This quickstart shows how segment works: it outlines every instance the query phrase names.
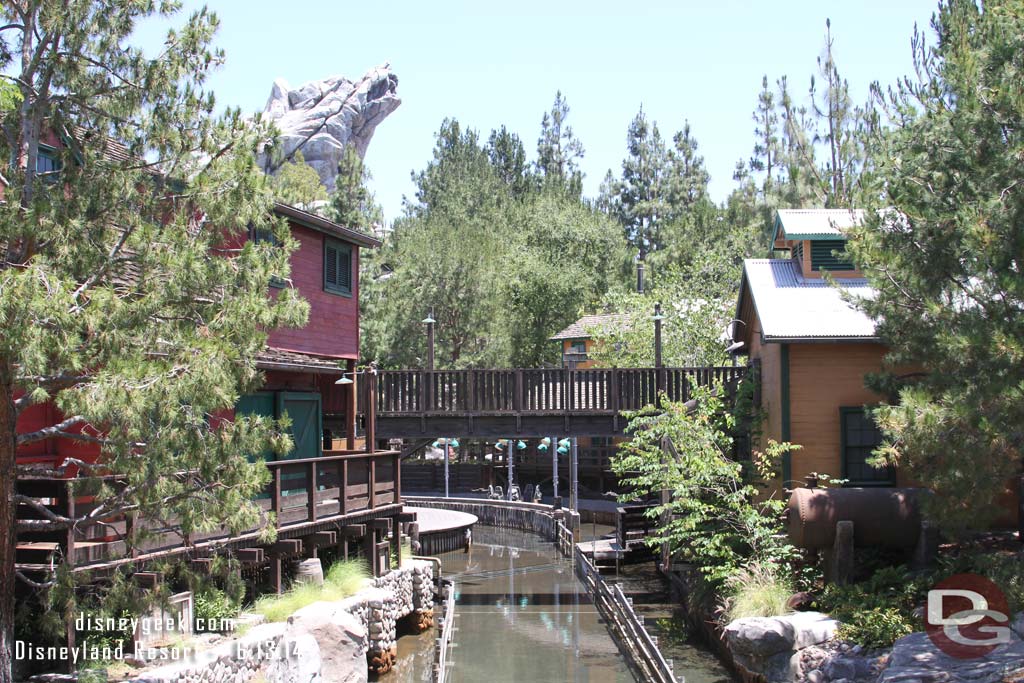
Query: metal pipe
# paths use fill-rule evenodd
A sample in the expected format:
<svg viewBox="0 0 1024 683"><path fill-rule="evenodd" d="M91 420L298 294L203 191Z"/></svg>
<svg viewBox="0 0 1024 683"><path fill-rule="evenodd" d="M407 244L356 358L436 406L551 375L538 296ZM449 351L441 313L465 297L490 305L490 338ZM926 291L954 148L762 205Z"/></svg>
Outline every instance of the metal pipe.
<svg viewBox="0 0 1024 683"><path fill-rule="evenodd" d="M449 498L449 470L450 448L448 439L446 439L444 449L444 472L445 494L445 498Z"/></svg>
<svg viewBox="0 0 1024 683"><path fill-rule="evenodd" d="M578 512L578 450L577 443L578 441L576 437L571 437L571 443L570 484L571 488L570 499L570 509L574 512Z"/></svg>
<svg viewBox="0 0 1024 683"><path fill-rule="evenodd" d="M552 449L553 461L553 500L558 497L559 470L558 469L559 460L558 451L558 444L557 437L552 437L550 449Z"/></svg>
<svg viewBox="0 0 1024 683"><path fill-rule="evenodd" d="M508 472L508 490L507 495L510 502L512 499L512 490L514 482L514 466L513 462L514 454L514 439L509 437L508 442L507 468Z"/></svg>

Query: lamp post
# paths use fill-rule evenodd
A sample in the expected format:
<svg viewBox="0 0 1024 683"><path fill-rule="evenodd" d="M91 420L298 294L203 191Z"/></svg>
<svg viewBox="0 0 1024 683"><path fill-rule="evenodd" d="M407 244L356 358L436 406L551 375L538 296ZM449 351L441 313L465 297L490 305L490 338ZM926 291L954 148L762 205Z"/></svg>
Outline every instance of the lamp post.
<svg viewBox="0 0 1024 683"><path fill-rule="evenodd" d="M435 344L434 327L436 321L433 316L433 306L427 317L420 322L427 326L427 370L434 370L434 348Z"/></svg>
<svg viewBox="0 0 1024 683"><path fill-rule="evenodd" d="M659 301L654 308L654 314L652 318L654 322L654 345L655 361L656 383L656 393L664 389L662 374L663 363L662 356L662 321L666 318L662 313L661 304Z"/></svg>

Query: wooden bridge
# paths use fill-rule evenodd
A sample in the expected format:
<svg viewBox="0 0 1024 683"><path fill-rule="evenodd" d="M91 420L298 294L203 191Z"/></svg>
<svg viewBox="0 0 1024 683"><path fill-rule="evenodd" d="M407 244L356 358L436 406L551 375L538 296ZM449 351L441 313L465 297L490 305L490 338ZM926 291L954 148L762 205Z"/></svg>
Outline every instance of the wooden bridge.
<svg viewBox="0 0 1024 683"><path fill-rule="evenodd" d="M745 367L700 367L691 368L527 369L431 370L407 370L381 371L376 378L376 430L378 438L430 438L446 435L489 437L517 436L540 437L555 434L566 436L611 436L621 434L627 422L620 413L652 404L661 391L672 401L689 401L696 386L713 386L719 382L732 389L746 373Z"/></svg>

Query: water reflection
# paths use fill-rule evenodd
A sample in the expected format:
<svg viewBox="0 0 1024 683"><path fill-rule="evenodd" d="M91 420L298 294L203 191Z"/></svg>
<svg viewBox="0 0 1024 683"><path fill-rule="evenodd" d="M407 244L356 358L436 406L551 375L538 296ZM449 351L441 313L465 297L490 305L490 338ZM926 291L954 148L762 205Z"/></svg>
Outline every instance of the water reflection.
<svg viewBox="0 0 1024 683"><path fill-rule="evenodd" d="M440 555L445 575L456 582L457 620L449 676L450 681L476 683L590 681L598 683L634 680L594 606L575 577L570 563L559 556L551 543L530 532L478 526L474 528L474 546L467 552L457 551ZM435 629L417 637L399 638L397 668L385 678L389 683L431 681ZM711 656L705 654L687 662L687 656L677 660L677 671L700 682L728 680ZM678 666L682 662L696 670L682 671Z"/></svg>

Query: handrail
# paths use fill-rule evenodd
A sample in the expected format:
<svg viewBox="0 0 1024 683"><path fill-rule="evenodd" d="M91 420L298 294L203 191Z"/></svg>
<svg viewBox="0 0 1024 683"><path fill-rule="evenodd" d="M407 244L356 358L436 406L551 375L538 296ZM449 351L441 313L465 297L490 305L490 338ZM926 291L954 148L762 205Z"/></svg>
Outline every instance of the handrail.
<svg viewBox="0 0 1024 683"><path fill-rule="evenodd" d="M595 605L610 627L617 631L620 641L620 647L646 680L658 683L677 683L671 662L665 659L657 645L657 640L646 631L643 618L636 614L631 599L626 596L619 584L609 584L577 545L573 554L577 576L593 595Z"/></svg>

